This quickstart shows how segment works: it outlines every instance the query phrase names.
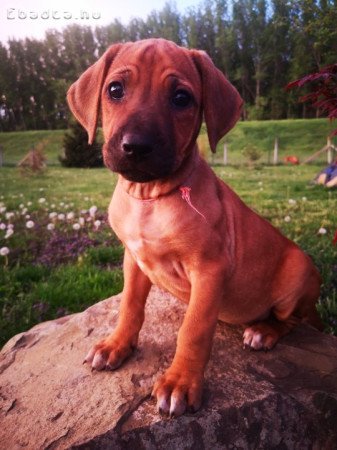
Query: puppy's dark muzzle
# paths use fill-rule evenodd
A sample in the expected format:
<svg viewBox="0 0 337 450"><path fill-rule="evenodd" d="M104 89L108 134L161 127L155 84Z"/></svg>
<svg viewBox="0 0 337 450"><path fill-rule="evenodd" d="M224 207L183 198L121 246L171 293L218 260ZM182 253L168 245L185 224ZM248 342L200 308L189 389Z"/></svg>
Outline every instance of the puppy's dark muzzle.
<svg viewBox="0 0 337 450"><path fill-rule="evenodd" d="M131 161L137 162L142 160L148 157L150 157L154 150L153 144L148 140L141 136L137 135L130 134L126 134L123 138L121 144L122 150L125 156Z"/></svg>
<svg viewBox="0 0 337 450"><path fill-rule="evenodd" d="M110 139L103 147L103 154L105 165L115 172L119 173L128 180L139 182L146 182L164 178L170 175L174 169L175 159L175 149L174 144L170 139L159 132L154 134L153 131L143 130L139 126L134 130L123 130L123 128ZM158 126L153 126L154 129L158 129Z"/></svg>

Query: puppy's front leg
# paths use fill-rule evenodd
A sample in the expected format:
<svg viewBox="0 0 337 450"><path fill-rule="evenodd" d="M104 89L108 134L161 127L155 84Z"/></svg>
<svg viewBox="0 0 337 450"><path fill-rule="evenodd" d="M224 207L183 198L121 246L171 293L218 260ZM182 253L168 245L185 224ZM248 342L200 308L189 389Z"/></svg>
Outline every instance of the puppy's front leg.
<svg viewBox="0 0 337 450"><path fill-rule="evenodd" d="M201 404L205 367L209 359L213 337L217 321L223 289L223 273L219 274L218 271L209 271L205 270L204 274L195 273L192 280L191 296L184 320L178 334L176 354L170 367L156 383L152 393L157 399L157 406L160 412L169 413L171 417L183 414L186 409L196 411Z"/></svg>
<svg viewBox="0 0 337 450"><path fill-rule="evenodd" d="M151 287L151 283L147 276L141 271L127 249L126 248L124 256L124 287L122 295L119 317L116 327L112 334L95 345L89 352L84 361L90 363L93 369L100 370L106 368L112 370L118 368L131 353L136 346L138 341L138 336L144 320L144 310L147 297Z"/></svg>

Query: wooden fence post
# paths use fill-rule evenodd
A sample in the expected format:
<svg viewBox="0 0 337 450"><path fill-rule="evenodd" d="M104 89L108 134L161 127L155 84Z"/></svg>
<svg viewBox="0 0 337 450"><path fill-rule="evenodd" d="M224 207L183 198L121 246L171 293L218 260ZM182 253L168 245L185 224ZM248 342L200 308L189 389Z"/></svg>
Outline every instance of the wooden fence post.
<svg viewBox="0 0 337 450"><path fill-rule="evenodd" d="M279 144L278 139L276 136L274 143L274 148L273 163L275 166L278 162L278 156Z"/></svg>
<svg viewBox="0 0 337 450"><path fill-rule="evenodd" d="M327 163L330 165L332 162L332 145L331 138L329 135L327 138Z"/></svg>
<svg viewBox="0 0 337 450"><path fill-rule="evenodd" d="M224 142L224 150L223 161L224 165L227 165L228 161L228 149L227 144L228 143Z"/></svg>

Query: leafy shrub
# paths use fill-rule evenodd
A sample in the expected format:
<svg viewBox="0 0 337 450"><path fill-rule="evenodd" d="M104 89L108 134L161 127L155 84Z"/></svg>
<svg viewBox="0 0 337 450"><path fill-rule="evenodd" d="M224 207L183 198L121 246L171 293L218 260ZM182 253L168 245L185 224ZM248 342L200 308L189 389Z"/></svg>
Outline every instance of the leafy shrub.
<svg viewBox="0 0 337 450"><path fill-rule="evenodd" d="M101 149L102 143L98 142L95 140L92 145L88 145L88 135L84 128L76 121L72 120L70 123L69 130L65 133L63 142L64 148L64 156L60 157L59 159L62 165L66 167L88 168L101 167L103 166L103 159Z"/></svg>
<svg viewBox="0 0 337 450"><path fill-rule="evenodd" d="M262 156L262 152L256 147L251 145L250 146L246 146L243 150L242 153L248 161L249 164L252 165L256 163Z"/></svg>

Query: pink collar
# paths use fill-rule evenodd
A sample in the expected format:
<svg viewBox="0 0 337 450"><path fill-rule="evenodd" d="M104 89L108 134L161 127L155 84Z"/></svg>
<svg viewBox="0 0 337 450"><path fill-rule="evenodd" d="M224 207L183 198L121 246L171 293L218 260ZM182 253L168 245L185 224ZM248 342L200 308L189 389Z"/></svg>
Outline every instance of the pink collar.
<svg viewBox="0 0 337 450"><path fill-rule="evenodd" d="M185 186L180 186L179 190L180 190L183 201L184 199L190 207L202 217L207 222L206 218L192 203L190 196L191 191L191 187Z"/></svg>

